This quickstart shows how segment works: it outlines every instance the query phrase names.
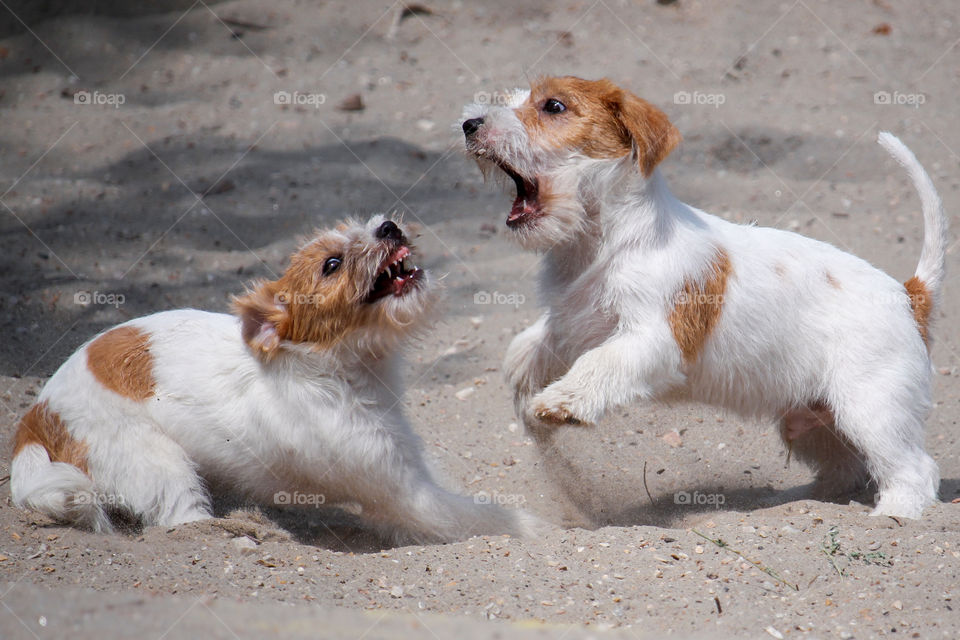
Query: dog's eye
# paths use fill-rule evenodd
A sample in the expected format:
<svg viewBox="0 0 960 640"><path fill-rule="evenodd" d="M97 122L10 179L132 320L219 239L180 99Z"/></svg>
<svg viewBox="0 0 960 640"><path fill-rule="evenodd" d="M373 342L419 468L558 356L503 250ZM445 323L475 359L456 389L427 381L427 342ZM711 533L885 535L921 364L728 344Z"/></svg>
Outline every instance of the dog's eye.
<svg viewBox="0 0 960 640"><path fill-rule="evenodd" d="M342 262L341 258L335 257L331 257L326 260L323 266L322 272L324 276L330 275L334 272L340 267Z"/></svg>
<svg viewBox="0 0 960 640"><path fill-rule="evenodd" d="M543 111L547 113L556 114L560 113L566 110L566 106L558 100L554 99L548 99L544 104Z"/></svg>

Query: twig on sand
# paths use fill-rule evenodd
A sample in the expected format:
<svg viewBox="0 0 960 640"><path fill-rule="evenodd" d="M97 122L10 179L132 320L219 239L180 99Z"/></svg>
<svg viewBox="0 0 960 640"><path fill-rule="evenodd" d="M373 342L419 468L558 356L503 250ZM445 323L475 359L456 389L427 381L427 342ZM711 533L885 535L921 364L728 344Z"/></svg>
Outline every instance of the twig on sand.
<svg viewBox="0 0 960 640"><path fill-rule="evenodd" d="M791 588L796 591L799 591L799 586L789 582L784 579L775 571L757 561L752 560L748 558L741 552L729 546L726 542L719 538L713 539L706 535L695 529L691 529L692 532L714 544L718 547L726 550L736 555L744 561L752 565L781 583Z"/></svg>
<svg viewBox="0 0 960 640"><path fill-rule="evenodd" d="M643 468L643 485L649 500L650 500L651 504L654 504L654 501L650 492L648 488L646 475L647 469L647 463L648 462L644 461Z"/></svg>

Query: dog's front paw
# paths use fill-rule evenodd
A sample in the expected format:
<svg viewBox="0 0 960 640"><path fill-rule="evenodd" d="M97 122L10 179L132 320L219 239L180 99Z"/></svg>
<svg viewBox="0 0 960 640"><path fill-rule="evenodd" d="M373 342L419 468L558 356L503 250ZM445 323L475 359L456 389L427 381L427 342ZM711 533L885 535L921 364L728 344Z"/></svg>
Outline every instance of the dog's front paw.
<svg viewBox="0 0 960 640"><path fill-rule="evenodd" d="M582 426L591 424L593 421L579 411L574 398L567 394L559 393L549 387L533 398L529 404L527 410L528 417L547 424L556 426L565 425L573 425Z"/></svg>

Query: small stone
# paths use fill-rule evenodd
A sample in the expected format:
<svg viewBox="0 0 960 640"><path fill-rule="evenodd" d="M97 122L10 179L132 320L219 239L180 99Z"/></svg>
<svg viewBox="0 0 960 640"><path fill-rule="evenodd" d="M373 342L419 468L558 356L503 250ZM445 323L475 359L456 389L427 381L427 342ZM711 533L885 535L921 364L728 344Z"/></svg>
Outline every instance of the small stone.
<svg viewBox="0 0 960 640"><path fill-rule="evenodd" d="M508 425L508 430L512 433L516 432L518 429L518 424L515 422L513 422Z"/></svg>
<svg viewBox="0 0 960 640"><path fill-rule="evenodd" d="M365 109L365 105L362 98L361 94L357 93L347 97L340 102L338 109L345 111L361 111Z"/></svg>
<svg viewBox="0 0 960 640"><path fill-rule="evenodd" d="M455 397L460 400L465 400L473 395L476 391L475 387L467 387L460 390L455 393Z"/></svg>
<svg viewBox="0 0 960 640"><path fill-rule="evenodd" d="M903 609L903 606L901 600L897 600L893 602L891 606L895 609L899 611Z"/></svg>
<svg viewBox="0 0 960 640"><path fill-rule="evenodd" d="M431 130L435 127L435 123L431 120L427 119L419 119L416 121L416 125L421 131L427 132Z"/></svg>
<svg viewBox="0 0 960 640"><path fill-rule="evenodd" d="M661 439L667 444L671 447L676 448L682 446L682 438L676 430L671 430L662 436Z"/></svg>
<svg viewBox="0 0 960 640"><path fill-rule="evenodd" d="M404 594L404 591L402 587L397 585L390 588L390 593L391 597L396 598L402 598Z"/></svg>
<svg viewBox="0 0 960 640"><path fill-rule="evenodd" d="M246 554L255 552L257 545L255 541L246 536L241 536L239 537L233 538L232 542L235 548L239 550L241 553Z"/></svg>
<svg viewBox="0 0 960 640"><path fill-rule="evenodd" d="M783 634L770 625L765 628L766 633L778 640L783 640L784 637Z"/></svg>
<svg viewBox="0 0 960 640"><path fill-rule="evenodd" d="M483 316L475 316L470 318L470 323L476 328L478 328L483 322Z"/></svg>

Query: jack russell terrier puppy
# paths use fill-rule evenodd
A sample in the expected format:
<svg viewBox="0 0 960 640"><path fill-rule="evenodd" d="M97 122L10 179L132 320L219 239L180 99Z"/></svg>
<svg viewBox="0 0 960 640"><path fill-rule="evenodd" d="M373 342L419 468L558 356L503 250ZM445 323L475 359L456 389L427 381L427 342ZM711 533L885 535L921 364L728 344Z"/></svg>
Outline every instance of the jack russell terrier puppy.
<svg viewBox="0 0 960 640"><path fill-rule="evenodd" d="M881 132L878 142L905 168L919 193L925 225L924 243L915 275L904 285L856 257L827 244L782 230L733 224L678 201L656 168L682 139L663 111L607 80L589 81L571 77L546 77L513 92L505 105L473 104L465 107L462 124L467 149L485 173L494 170L515 182L516 196L506 222L522 246L543 253L542 292L548 311L510 343L503 365L521 416L533 436L544 437L554 425L594 423L613 407L634 400L681 396L730 409L742 415L778 419L786 447L817 472L816 496L835 497L877 483L878 499L873 513L915 518L937 498L939 468L924 449L924 423L931 406L930 322L943 282L947 222L932 181L911 152L893 135Z"/></svg>
<svg viewBox="0 0 960 640"><path fill-rule="evenodd" d="M62 521L104 532L113 529L107 507L119 508L148 525L169 526L213 517L207 483L230 488L263 504L360 504L363 519L394 540L450 541L480 534L524 534L533 519L525 514L449 492L436 484L425 462L420 443L403 415L401 398L404 370L397 351L407 336L423 328L435 297L428 273L411 264L413 249L395 222L378 215L365 224L349 221L316 237L293 256L287 272L234 300L234 315L185 310L163 312L132 320L95 336L58 369L20 423L15 438L10 481L14 503Z"/></svg>

